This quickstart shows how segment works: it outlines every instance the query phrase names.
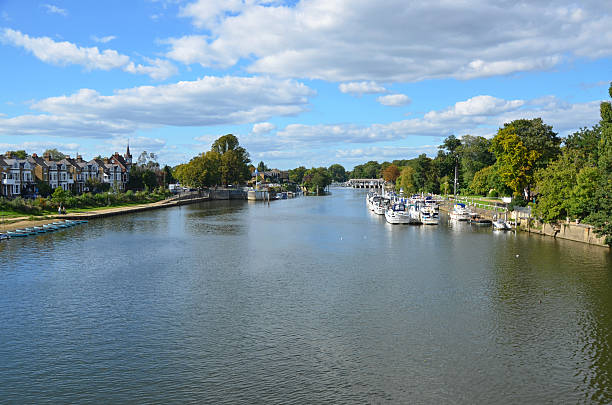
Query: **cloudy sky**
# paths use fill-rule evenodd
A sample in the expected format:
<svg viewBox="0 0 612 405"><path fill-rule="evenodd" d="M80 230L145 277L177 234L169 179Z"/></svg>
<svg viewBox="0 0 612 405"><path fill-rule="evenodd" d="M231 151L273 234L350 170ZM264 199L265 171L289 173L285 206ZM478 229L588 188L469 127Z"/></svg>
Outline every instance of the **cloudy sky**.
<svg viewBox="0 0 612 405"><path fill-rule="evenodd" d="M433 157L440 142L450 134L491 136L502 123L515 119L541 117L561 135L598 122L599 102L606 99L612 72L612 2L597 0L570 1L446 0L144 0L66 1L0 0L0 150L25 149L30 153L56 147L68 154L80 153L86 158L124 150L128 140L135 155L143 150L158 153L160 162L175 165L209 149L213 139L233 132L250 153L252 160L283 169L340 163L349 168L366 161L413 158L423 152Z"/></svg>

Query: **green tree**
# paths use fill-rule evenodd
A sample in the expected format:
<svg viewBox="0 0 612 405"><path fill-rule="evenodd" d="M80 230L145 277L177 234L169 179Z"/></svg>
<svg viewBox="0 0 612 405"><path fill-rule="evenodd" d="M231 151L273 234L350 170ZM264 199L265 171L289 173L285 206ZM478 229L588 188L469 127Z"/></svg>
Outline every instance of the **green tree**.
<svg viewBox="0 0 612 405"><path fill-rule="evenodd" d="M460 163L462 180L465 187L469 188L471 182L477 172L484 168L492 165L495 161L495 155L490 151L491 141L481 136L464 135L461 140L461 144L457 149Z"/></svg>
<svg viewBox="0 0 612 405"><path fill-rule="evenodd" d="M17 159L26 159L28 155L27 154L25 150L19 150L15 151L7 151L7 153Z"/></svg>
<svg viewBox="0 0 612 405"><path fill-rule="evenodd" d="M551 126L545 124L540 117L531 120L525 119L515 120L509 123L504 124L504 129L509 128L519 137L524 147L528 150L537 152L538 158L534 162L535 168L541 168L546 166L550 162L558 157L560 153L560 146L562 139L553 131Z"/></svg>
<svg viewBox="0 0 612 405"><path fill-rule="evenodd" d="M345 182L347 179L347 174L345 169L342 165L338 164L333 164L328 168L328 172L334 182Z"/></svg>
<svg viewBox="0 0 612 405"><path fill-rule="evenodd" d="M475 194L486 196L491 190L495 190L499 194L504 195L508 195L512 192L502 181L497 171L497 165L491 165L476 172L469 187L469 191Z"/></svg>
<svg viewBox="0 0 612 405"><path fill-rule="evenodd" d="M379 178L380 174L381 166L377 161L370 161L362 165L355 166L351 174L350 178L357 179L361 178L366 179L372 179Z"/></svg>
<svg viewBox="0 0 612 405"><path fill-rule="evenodd" d="M49 154L51 160L58 161L63 159L67 156L55 148L52 149L48 149L43 152L43 156L47 154Z"/></svg>
<svg viewBox="0 0 612 405"><path fill-rule="evenodd" d="M289 180L294 183L298 184L302 184L303 178L307 170L304 166L301 166L294 169L289 170Z"/></svg>
<svg viewBox="0 0 612 405"><path fill-rule="evenodd" d="M173 175L172 169L169 165L165 165L162 170L164 178L164 187L166 187L167 188L169 184L174 184L176 181Z"/></svg>
<svg viewBox="0 0 612 405"><path fill-rule="evenodd" d="M70 191L65 190L61 187L57 187L54 191L52 195L52 201L58 204L65 204L67 199L71 196L71 195Z"/></svg>
<svg viewBox="0 0 612 405"><path fill-rule="evenodd" d="M551 163L546 167L538 170L535 174L536 187L538 194L538 199L535 209L536 214L547 222L552 222L569 216L570 210L570 197L575 184L578 170L575 165L581 163L575 161L575 154L567 153L562 155L559 159Z"/></svg>
<svg viewBox="0 0 612 405"><path fill-rule="evenodd" d="M535 150L531 150L526 147L515 131L514 127L506 125L499 130L497 135L493 138L491 148L496 157L496 169L502 181L513 191L515 196L522 196L523 190L527 189L527 198L530 199L530 185L532 184L536 163L540 157L540 153Z"/></svg>
<svg viewBox="0 0 612 405"><path fill-rule="evenodd" d="M263 161L260 161L257 167L258 172L261 173L269 170L269 169L265 164Z"/></svg>
<svg viewBox="0 0 612 405"><path fill-rule="evenodd" d="M565 149L576 151L582 155L582 159L586 161L587 164L593 165L597 165L599 154L598 155L599 144L601 137L601 128L598 124L590 128L583 128L576 132L568 136L565 140Z"/></svg>
<svg viewBox="0 0 612 405"><path fill-rule="evenodd" d="M220 171L222 184L227 185L233 183L238 183L246 181L252 177L248 166L250 162L249 154L243 147L239 146L239 141L233 134L227 134L217 139L213 144L211 150L220 156Z"/></svg>
<svg viewBox="0 0 612 405"><path fill-rule="evenodd" d="M436 158L439 169L439 177L448 176L453 179L454 189L453 191L456 192L460 184L454 184L454 180L456 176L458 182L459 182L460 168L459 166L460 162L460 155L459 155L461 144L462 146L461 140L454 135L449 135L443 142L443 144L438 147L439 149L438 155Z"/></svg>
<svg viewBox="0 0 612 405"><path fill-rule="evenodd" d="M415 169L410 166L405 166L401 171L400 175L397 180L395 188L399 193L402 189L405 194L411 194L417 191L414 183Z"/></svg>
<svg viewBox="0 0 612 405"><path fill-rule="evenodd" d="M609 102L602 102L600 106L600 118L601 136L598 146L598 160L599 180L594 200L595 202L593 210L584 220L593 225L597 234L605 237L606 242L612 247L612 104ZM609 92L610 97L612 98L612 83L610 83Z"/></svg>
<svg viewBox="0 0 612 405"><path fill-rule="evenodd" d="M53 191L50 186L48 182L42 181L38 179L35 180L36 186L38 190L38 194L43 197L48 197Z"/></svg>
<svg viewBox="0 0 612 405"><path fill-rule="evenodd" d="M326 187L331 184L332 180L330 175L325 167L321 167L317 168L312 168L306 171L303 178L303 185L311 192L317 192L317 195L323 193Z"/></svg>

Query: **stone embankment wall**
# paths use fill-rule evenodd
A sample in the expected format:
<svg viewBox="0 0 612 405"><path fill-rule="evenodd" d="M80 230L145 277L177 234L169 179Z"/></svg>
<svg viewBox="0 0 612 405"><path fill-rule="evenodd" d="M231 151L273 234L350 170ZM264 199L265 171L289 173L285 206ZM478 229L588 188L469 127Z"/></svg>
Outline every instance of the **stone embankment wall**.
<svg viewBox="0 0 612 405"><path fill-rule="evenodd" d="M605 247L609 247L605 242L605 237L598 237L595 233L592 226L584 224L565 223L555 224L542 223L536 220L532 220L528 224L526 219L520 219L517 225L519 229L527 232L555 237L556 238L571 240Z"/></svg>
<svg viewBox="0 0 612 405"><path fill-rule="evenodd" d="M549 236L557 238L575 241L610 248L605 242L605 237L598 237L595 233L592 226L585 224L566 223L556 224L552 224L542 223L533 219L529 222L527 218L521 218L521 215L516 215L512 211L507 214L507 220L516 220L517 229L531 233ZM488 210L482 208L470 207L470 209L484 217L492 220L496 215L500 218L504 218L504 213ZM451 211L453 206L453 201L447 201L439 206L444 211Z"/></svg>

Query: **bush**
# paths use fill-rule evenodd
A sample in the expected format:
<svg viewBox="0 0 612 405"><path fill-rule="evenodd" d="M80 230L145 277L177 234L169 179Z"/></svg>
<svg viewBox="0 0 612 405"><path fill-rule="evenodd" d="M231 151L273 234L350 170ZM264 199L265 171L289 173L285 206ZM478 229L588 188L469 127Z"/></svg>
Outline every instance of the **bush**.
<svg viewBox="0 0 612 405"><path fill-rule="evenodd" d="M491 189L488 194L487 196L490 197L498 197L499 195L499 194L496 189Z"/></svg>

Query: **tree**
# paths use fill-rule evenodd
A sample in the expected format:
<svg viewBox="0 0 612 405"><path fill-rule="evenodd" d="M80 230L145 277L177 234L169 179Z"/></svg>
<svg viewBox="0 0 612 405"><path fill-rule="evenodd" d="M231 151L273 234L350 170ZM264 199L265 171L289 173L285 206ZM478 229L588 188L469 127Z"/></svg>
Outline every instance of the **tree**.
<svg viewBox="0 0 612 405"><path fill-rule="evenodd" d="M426 156L426 154L422 154L415 160L414 167L415 172L413 177L414 185L417 191L430 192L436 192L436 187L437 181L435 174L432 170L432 159Z"/></svg>
<svg viewBox="0 0 612 405"><path fill-rule="evenodd" d="M258 172L261 173L269 170L269 169L265 164L263 161L260 161L257 167Z"/></svg>
<svg viewBox="0 0 612 405"><path fill-rule="evenodd" d="M392 164L390 164L387 168L383 170L383 178L385 181L392 182L394 183L400 175L400 173L399 169L396 165Z"/></svg>
<svg viewBox="0 0 612 405"><path fill-rule="evenodd" d="M239 140L232 134L227 134L217 139L212 146L211 151L220 156L220 171L222 184L226 185L233 183L237 183L249 180L251 175L248 165L251 162L248 153L243 147L239 146Z"/></svg>
<svg viewBox="0 0 612 405"><path fill-rule="evenodd" d="M17 159L26 159L28 155L27 154L25 150L19 150L15 151L7 151L7 155L8 154L15 157Z"/></svg>
<svg viewBox="0 0 612 405"><path fill-rule="evenodd" d="M535 150L529 150L523 143L515 131L514 127L506 125L498 131L497 135L493 138L491 148L497 158L496 167L497 171L502 181L513 191L516 196L522 195L523 191L527 188L527 199L530 199L530 185L532 182L536 163L540 157L540 153Z"/></svg>
<svg viewBox="0 0 612 405"><path fill-rule="evenodd" d="M66 201L71 195L70 191L65 190L61 187L57 187L54 191L52 195L52 201L53 201L59 204L65 204Z"/></svg>
<svg viewBox="0 0 612 405"><path fill-rule="evenodd" d="M411 194L415 192L416 188L414 184L415 169L411 166L407 166L402 169L401 173L396 182L396 189L399 193L402 189L405 194Z"/></svg>
<svg viewBox="0 0 612 405"><path fill-rule="evenodd" d="M48 149L44 151L43 156L47 154L49 154L51 160L58 161L63 159L67 156L55 148L52 149Z"/></svg>
<svg viewBox="0 0 612 405"><path fill-rule="evenodd" d="M517 135L526 149L530 151L535 151L539 155L536 161L534 162L535 168L541 168L546 166L560 154L560 148L561 140L556 133L552 131L552 127L543 123L542 118L536 118L531 120L523 119L515 120L509 123L504 124L504 129L512 127L512 131Z"/></svg>
<svg viewBox="0 0 612 405"><path fill-rule="evenodd" d="M342 165L338 164L333 164L327 169L329 174L330 174L332 181L342 183L340 182L345 182L347 179L347 174L345 169Z"/></svg>
<svg viewBox="0 0 612 405"><path fill-rule="evenodd" d="M165 165L162 170L164 178L164 187L166 187L167 188L169 184L174 184L176 181L173 175L172 169L169 165Z"/></svg>
<svg viewBox="0 0 612 405"><path fill-rule="evenodd" d="M438 154L440 161L441 176L448 175L454 179L458 178L459 166L459 149L462 143L455 135L449 135L439 147L441 153ZM456 190L459 184L454 184L454 193Z"/></svg>
<svg viewBox="0 0 612 405"><path fill-rule="evenodd" d="M189 163L177 166L174 171L174 176L179 180L182 185L199 188L209 187L221 183L221 157L216 151L209 151L191 159Z"/></svg>
<svg viewBox="0 0 612 405"><path fill-rule="evenodd" d="M606 243L612 246L612 103L603 101L600 105L600 118L601 136L598 146L598 162L599 179L594 202L595 200L594 208L590 215L585 218L586 221L594 226L597 234L601 236L605 236ZM610 97L612 98L612 83L610 83L609 92Z"/></svg>
<svg viewBox="0 0 612 405"><path fill-rule="evenodd" d="M570 212L570 200L572 189L575 184L578 170L576 164L582 165L579 161L577 162L573 153L566 153L559 159L551 163L546 167L538 170L535 174L536 186L538 194L538 199L535 209L536 214L547 222L552 222L557 220L566 218Z"/></svg>
<svg viewBox="0 0 612 405"><path fill-rule="evenodd" d="M154 153L149 153L146 151L142 151L137 160L137 165L150 170L158 170L159 168L159 164L157 161L157 155Z"/></svg>
<svg viewBox="0 0 612 405"><path fill-rule="evenodd" d="M293 169L289 170L289 180L297 184L302 184L303 178L307 170L304 166L300 166L300 167Z"/></svg>
<svg viewBox="0 0 612 405"><path fill-rule="evenodd" d="M323 192L327 186L331 184L331 177L325 167L321 167L317 168L312 168L306 171L303 178L303 185L311 192L317 192L317 196L318 195Z"/></svg>
<svg viewBox="0 0 612 405"><path fill-rule="evenodd" d="M581 154L583 159L590 165L597 165L599 156L598 152L599 144L601 137L601 128L598 124L590 128L583 128L567 137L564 142L566 150L567 149L573 150Z"/></svg>
<svg viewBox="0 0 612 405"><path fill-rule="evenodd" d="M461 176L465 187L469 188L471 182L477 172L484 168L492 165L495 161L495 155L490 151L491 141L481 136L464 135L461 140L461 145L456 149L459 156L461 171Z"/></svg>
<svg viewBox="0 0 612 405"><path fill-rule="evenodd" d="M370 161L362 165L355 166L351 174L350 178L357 178L372 179L379 178L380 174L381 166L377 161Z"/></svg>
<svg viewBox="0 0 612 405"><path fill-rule="evenodd" d="M491 190L495 190L498 194L505 195L512 193L512 191L502 181L497 171L497 165L491 165L476 172L472 180L468 189L473 193L479 195L487 195Z"/></svg>

